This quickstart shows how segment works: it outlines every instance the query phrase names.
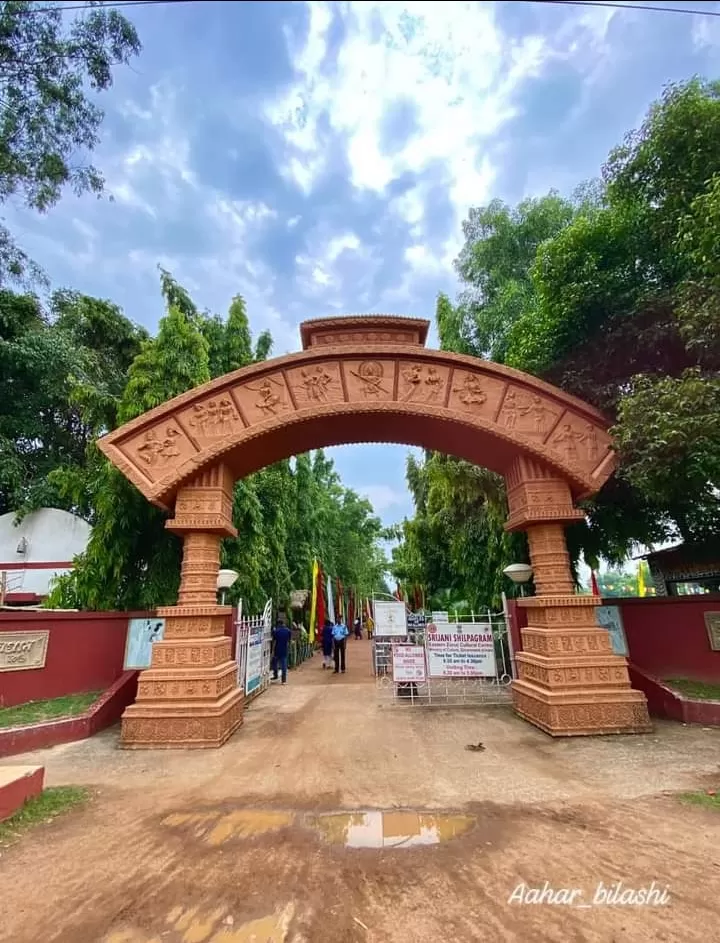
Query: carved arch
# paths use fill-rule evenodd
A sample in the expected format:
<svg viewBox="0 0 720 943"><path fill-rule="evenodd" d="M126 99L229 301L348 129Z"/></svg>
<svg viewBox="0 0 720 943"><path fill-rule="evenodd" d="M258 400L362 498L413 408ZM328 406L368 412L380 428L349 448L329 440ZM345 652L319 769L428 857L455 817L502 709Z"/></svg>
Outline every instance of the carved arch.
<svg viewBox="0 0 720 943"><path fill-rule="evenodd" d="M519 456L539 461L568 483L576 500L598 491L616 467L607 420L591 406L527 374L477 358L424 349L427 321L369 317L308 321L300 328L306 350L237 370L166 402L100 439L98 446L150 501L169 510L179 486L221 460L238 479L284 457L321 447L362 442L382 442L415 445L445 452L505 474Z"/></svg>

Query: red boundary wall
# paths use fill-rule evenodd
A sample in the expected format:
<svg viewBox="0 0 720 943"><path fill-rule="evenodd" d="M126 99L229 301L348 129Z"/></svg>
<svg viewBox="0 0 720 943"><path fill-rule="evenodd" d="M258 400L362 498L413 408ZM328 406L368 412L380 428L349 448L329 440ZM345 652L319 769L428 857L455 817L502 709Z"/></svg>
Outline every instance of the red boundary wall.
<svg viewBox="0 0 720 943"><path fill-rule="evenodd" d="M616 606L620 609L628 647L631 684L646 694L650 713L656 716L709 726L720 726L720 701L694 700L680 694L662 682L667 679L686 679L708 682L720 682L720 652L711 649L704 617L706 612L720 612L720 594L705 594L701 596L675 597L611 598L598 599L598 605ZM522 650L521 629L527 625L526 611L512 599L508 604L510 632L515 653Z"/></svg>
<svg viewBox="0 0 720 943"><path fill-rule="evenodd" d="M119 721L126 707L135 701L139 671L124 671L123 667L128 623L130 619L153 617L153 612L74 612L43 610L30 612L0 611L0 632L50 630L45 667L0 673L0 708L28 702L93 691L104 692L86 712L78 716L29 726L0 729L0 758L86 738ZM233 615L228 615L224 633L231 637L235 648L235 629Z"/></svg>
<svg viewBox="0 0 720 943"><path fill-rule="evenodd" d="M6 782L0 783L0 822L10 817L24 805L26 801L42 793L44 781L44 767L40 766L33 767L6 767L5 770L13 776ZM17 769L17 773L13 775L13 769Z"/></svg>
<svg viewBox="0 0 720 943"><path fill-rule="evenodd" d="M0 675L0 706L4 707L71 694L105 690L122 675L128 622L129 618L144 617L149 613L104 612L100 613L45 611L30 612L0 612L0 633L24 631L50 630L45 667L15 671L3 671Z"/></svg>
<svg viewBox="0 0 720 943"><path fill-rule="evenodd" d="M30 701L49 699L65 695L105 690L117 680L123 672L127 630L129 619L154 617L154 612L76 612L40 610L31 612L0 611L0 633L24 631L50 630L46 661L44 668L0 672L0 707L10 707ZM229 615L224 633L234 638L234 619Z"/></svg>
<svg viewBox="0 0 720 943"><path fill-rule="evenodd" d="M74 717L27 726L0 729L0 757L15 755L86 738L119 721L126 707L134 701L136 696L139 671L129 671L123 673L106 692L82 714Z"/></svg>

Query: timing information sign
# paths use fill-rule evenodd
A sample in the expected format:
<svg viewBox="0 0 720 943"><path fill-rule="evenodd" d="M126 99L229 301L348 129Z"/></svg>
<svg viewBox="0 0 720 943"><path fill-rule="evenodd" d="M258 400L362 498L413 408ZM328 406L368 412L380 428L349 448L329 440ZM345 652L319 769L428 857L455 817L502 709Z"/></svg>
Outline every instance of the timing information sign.
<svg viewBox="0 0 720 943"><path fill-rule="evenodd" d="M426 680L425 648L420 645L393 645L392 650L393 682L421 682Z"/></svg>
<svg viewBox="0 0 720 943"><path fill-rule="evenodd" d="M496 664L493 635L491 625L467 623L439 624L430 623L427 628L425 643L429 678L453 678L496 677Z"/></svg>

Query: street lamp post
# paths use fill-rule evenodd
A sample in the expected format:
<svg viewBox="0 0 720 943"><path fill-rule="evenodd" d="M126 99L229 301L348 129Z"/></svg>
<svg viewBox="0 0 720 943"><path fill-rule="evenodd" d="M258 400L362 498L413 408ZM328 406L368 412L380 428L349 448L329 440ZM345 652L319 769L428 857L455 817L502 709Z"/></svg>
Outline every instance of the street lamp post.
<svg viewBox="0 0 720 943"><path fill-rule="evenodd" d="M228 589L232 587L239 577L239 575L236 571L228 569L222 569L218 571L217 582L217 590L221 592L221 604L225 605L225 596Z"/></svg>

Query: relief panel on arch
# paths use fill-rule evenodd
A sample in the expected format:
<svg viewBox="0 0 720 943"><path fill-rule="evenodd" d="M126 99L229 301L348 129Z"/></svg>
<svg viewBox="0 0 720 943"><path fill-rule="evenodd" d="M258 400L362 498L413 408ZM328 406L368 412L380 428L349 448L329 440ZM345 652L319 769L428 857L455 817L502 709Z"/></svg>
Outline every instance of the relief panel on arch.
<svg viewBox="0 0 720 943"><path fill-rule="evenodd" d="M445 366L408 361L398 363L399 373L397 399L399 403L408 403L428 405L433 405L441 407L445 404L447 388L450 376L450 370Z"/></svg>
<svg viewBox="0 0 720 943"><path fill-rule="evenodd" d="M452 376L452 384L448 406L455 411L470 417L476 416L485 420L493 421L500 406L507 384L503 381L479 373L475 371L462 369L455 369Z"/></svg>
<svg viewBox="0 0 720 943"><path fill-rule="evenodd" d="M154 424L140 433L121 443L118 447L128 460L134 464L144 476L155 483L198 453L196 448L174 418L170 417Z"/></svg>
<svg viewBox="0 0 720 943"><path fill-rule="evenodd" d="M576 468L584 474L588 474L594 470L607 455L611 447L611 439L605 430L575 414L566 411L547 443L553 451L566 465Z"/></svg>
<svg viewBox="0 0 720 943"><path fill-rule="evenodd" d="M311 364L287 370L287 379L299 410L344 402L345 398L343 388L339 362Z"/></svg>
<svg viewBox="0 0 720 943"><path fill-rule="evenodd" d="M179 417L181 423L201 446L205 446L229 436L236 434L244 428L244 423L229 392L225 391L192 404L180 412Z"/></svg>
<svg viewBox="0 0 720 943"><path fill-rule="evenodd" d="M373 359L347 361L343 363L343 369L348 396L348 401L370 405L392 402L394 398L394 391L396 364L394 360Z"/></svg>
<svg viewBox="0 0 720 943"><path fill-rule="evenodd" d="M498 425L509 434L518 434L542 444L553 429L564 410L548 398L532 391L525 390L516 386L510 386L504 398L501 410L498 416Z"/></svg>
<svg viewBox="0 0 720 943"><path fill-rule="evenodd" d="M239 404L244 415L250 424L266 421L282 415L293 410L293 404L284 378L282 373L278 372L262 376L233 388L233 393Z"/></svg>

